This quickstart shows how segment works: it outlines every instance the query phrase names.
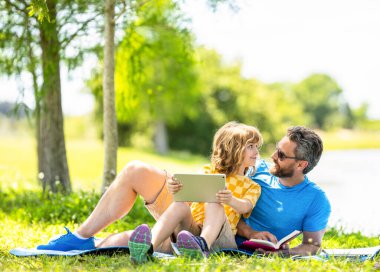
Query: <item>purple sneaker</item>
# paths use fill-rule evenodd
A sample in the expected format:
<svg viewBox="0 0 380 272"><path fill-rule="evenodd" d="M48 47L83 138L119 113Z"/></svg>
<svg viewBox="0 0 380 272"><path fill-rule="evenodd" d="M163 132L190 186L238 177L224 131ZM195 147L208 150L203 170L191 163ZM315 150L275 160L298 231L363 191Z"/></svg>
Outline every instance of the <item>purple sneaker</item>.
<svg viewBox="0 0 380 272"><path fill-rule="evenodd" d="M184 257L195 258L208 257L209 253L209 250L206 242L204 238L199 236L196 236L189 232L184 230L179 233L177 237L177 246L180 252Z"/></svg>
<svg viewBox="0 0 380 272"><path fill-rule="evenodd" d="M140 264L146 262L148 258L148 254L153 254L153 247L151 243L151 233L150 229L147 224L142 224L135 229L131 235L130 239L128 244L130 252L130 258L133 263Z"/></svg>

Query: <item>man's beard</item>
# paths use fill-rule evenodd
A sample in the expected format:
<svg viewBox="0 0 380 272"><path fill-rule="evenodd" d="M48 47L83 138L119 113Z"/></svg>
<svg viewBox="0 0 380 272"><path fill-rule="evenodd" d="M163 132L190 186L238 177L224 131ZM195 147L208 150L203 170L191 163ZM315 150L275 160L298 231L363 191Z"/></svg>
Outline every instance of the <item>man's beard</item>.
<svg viewBox="0 0 380 272"><path fill-rule="evenodd" d="M270 169L269 172L273 175L280 178L288 178L293 176L294 174L294 169L290 168L281 168L279 165L279 164L274 163Z"/></svg>

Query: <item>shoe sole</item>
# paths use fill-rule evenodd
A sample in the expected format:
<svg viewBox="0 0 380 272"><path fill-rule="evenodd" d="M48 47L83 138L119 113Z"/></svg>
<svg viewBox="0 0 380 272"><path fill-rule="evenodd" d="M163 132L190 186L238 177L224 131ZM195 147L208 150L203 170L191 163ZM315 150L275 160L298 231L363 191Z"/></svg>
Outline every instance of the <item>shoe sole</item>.
<svg viewBox="0 0 380 272"><path fill-rule="evenodd" d="M177 246L182 256L193 259L199 259L203 257L204 257L204 255L201 248L195 240L194 241L193 235L188 232L181 232L178 234L177 241Z"/></svg>
<svg viewBox="0 0 380 272"><path fill-rule="evenodd" d="M129 241L130 258L133 263L140 264L146 262L148 258L147 257L147 253L149 250L151 246L151 233L149 227L145 224L144 224L137 227L132 234Z"/></svg>

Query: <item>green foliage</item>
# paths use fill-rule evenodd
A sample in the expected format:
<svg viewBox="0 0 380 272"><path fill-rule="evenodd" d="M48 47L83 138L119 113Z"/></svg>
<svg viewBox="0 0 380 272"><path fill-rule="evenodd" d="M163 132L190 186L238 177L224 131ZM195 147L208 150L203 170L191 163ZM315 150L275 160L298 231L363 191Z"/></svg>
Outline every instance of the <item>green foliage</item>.
<svg viewBox="0 0 380 272"><path fill-rule="evenodd" d="M194 90L196 80L192 50L192 38L189 32L180 25L183 20L178 7L171 1L159 1L159 5L155 2L145 4L137 14L136 20L128 25L123 40L117 50L116 59L117 63L115 73L117 115L120 123L129 123L136 127L145 128L156 120L164 121L171 124L178 124L184 116L192 116L196 114L193 106L197 100L197 94Z"/></svg>
<svg viewBox="0 0 380 272"><path fill-rule="evenodd" d="M209 156L213 135L218 127L229 121L234 120L257 126L263 134L265 142L264 151L272 150L272 145L282 137L287 127L293 124L307 124L308 119L304 117L301 105L296 103L289 84L279 84L266 85L253 79L246 79L241 76L241 63L227 64L223 63L221 56L215 51L201 47L197 49L199 84L198 88L201 95L201 100L196 107L202 114L192 120L186 119L179 125L169 127L169 143L172 148L186 149Z"/></svg>
<svg viewBox="0 0 380 272"><path fill-rule="evenodd" d="M305 79L295 86L294 91L295 96L302 106L305 113L310 116L312 126L323 129L327 129L334 127L342 126L343 121L342 118L343 116L340 111L340 106L344 103L342 95L342 90L338 85L334 79L327 75L323 74L313 74Z"/></svg>
<svg viewBox="0 0 380 272"><path fill-rule="evenodd" d="M38 20L42 22L43 21L46 19L48 21L50 21L49 11L46 2L46 0L31 0L30 6L28 8L29 12L28 15L31 16L37 15Z"/></svg>
<svg viewBox="0 0 380 272"><path fill-rule="evenodd" d="M70 225L82 223L90 214L96 205L100 198L100 193L81 191L67 195L50 193L44 197L41 191L32 191L16 190L8 189L10 190L0 191L0 210L7 216L29 224L35 224L33 223L60 225L58 224ZM110 227L107 231L112 231L116 229L127 229L133 227L137 223L152 223L153 219L144 207L143 201L139 199L135 202L135 207L123 221Z"/></svg>

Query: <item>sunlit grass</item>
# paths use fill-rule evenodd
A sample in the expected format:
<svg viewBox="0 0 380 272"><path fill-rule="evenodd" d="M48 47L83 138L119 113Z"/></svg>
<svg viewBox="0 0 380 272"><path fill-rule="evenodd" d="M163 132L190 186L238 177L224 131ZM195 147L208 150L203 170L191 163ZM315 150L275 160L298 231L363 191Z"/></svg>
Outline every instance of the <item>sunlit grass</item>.
<svg viewBox="0 0 380 272"><path fill-rule="evenodd" d="M320 132L324 142L325 151L326 150L355 149L380 149L380 131L366 131L344 130L332 132Z"/></svg>
<svg viewBox="0 0 380 272"><path fill-rule="evenodd" d="M0 271L192 271L331 271L372 271L379 267L380 256L373 261L359 262L350 262L346 260L330 260L326 262L312 260L300 261L293 261L289 259L269 258L265 259L223 256L214 256L206 260L192 261L180 258L173 260L161 260L140 266L132 265L127 255L103 256L16 258L9 254L9 250L16 247L24 247L31 248L50 239L54 234L64 233L63 226L67 226L74 230L88 216L98 201L103 169L103 147L101 142L92 137L82 140L76 137L67 137L67 150L70 172L75 192L69 196L51 195L49 200L42 198L41 189L36 179L36 159L35 144L32 136L25 134L21 136L5 135L0 137ZM160 156L150 151L144 151L132 148L120 148L118 155L118 171L130 160L142 160L173 172L196 172L209 159L184 152L175 152L165 156ZM329 229L326 233L323 246L327 248L339 248L375 246L380 244L379 237L366 237L358 233L345 233L336 229ZM153 226L153 220L144 208L142 200L138 199L134 208L128 216L111 225L97 236L101 237L132 228L143 222ZM365 134L352 134L344 141L335 134L323 134L327 149L345 148L363 146L361 141L367 141L368 147L380 148L379 140L372 134ZM300 241L298 237L295 243Z"/></svg>
<svg viewBox="0 0 380 272"><path fill-rule="evenodd" d="M30 137L1 137L0 142L0 178L3 186L8 186L17 187L19 178L28 180L28 188L36 188L39 186L36 178L37 174L36 169L37 165L36 156L36 149L34 140ZM102 181L104 151L102 143L96 139L78 140L69 140L67 142L67 154L71 179L74 189L81 189L85 190L100 189ZM130 161L135 160L140 160L151 164L171 172L197 172L209 160L201 156L197 156L184 152L173 152L166 156L161 156L152 152L139 150L134 148L125 148L121 147L118 151L118 172Z"/></svg>

